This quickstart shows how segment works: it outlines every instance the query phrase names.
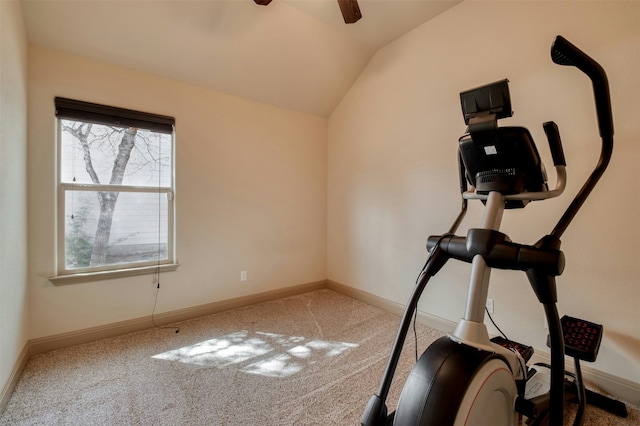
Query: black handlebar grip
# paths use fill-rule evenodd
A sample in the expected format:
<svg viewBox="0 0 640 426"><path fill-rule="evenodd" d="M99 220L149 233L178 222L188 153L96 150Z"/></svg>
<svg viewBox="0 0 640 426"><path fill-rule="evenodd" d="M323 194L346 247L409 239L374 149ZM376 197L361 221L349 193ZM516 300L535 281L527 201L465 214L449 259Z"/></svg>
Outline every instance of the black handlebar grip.
<svg viewBox="0 0 640 426"><path fill-rule="evenodd" d="M600 135L604 138L613 136L614 132L608 81L605 71L598 63L564 38L558 34L551 48L551 57L554 63L561 65L572 66L576 67L586 74L592 81L596 105Z"/></svg>
<svg viewBox="0 0 640 426"><path fill-rule="evenodd" d="M566 162L559 133L558 127L555 122L551 121L543 123L543 128L547 137L554 165L559 166L566 166Z"/></svg>

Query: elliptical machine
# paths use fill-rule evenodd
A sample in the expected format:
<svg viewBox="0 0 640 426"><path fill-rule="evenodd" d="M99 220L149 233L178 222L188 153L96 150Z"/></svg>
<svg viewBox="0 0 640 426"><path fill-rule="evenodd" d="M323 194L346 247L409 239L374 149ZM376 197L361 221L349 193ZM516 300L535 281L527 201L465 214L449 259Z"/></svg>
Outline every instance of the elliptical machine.
<svg viewBox="0 0 640 426"><path fill-rule="evenodd" d="M558 35L551 48L551 58L557 64L577 67L592 80L602 149L598 164L552 231L533 245L516 244L499 231L504 209L525 208L529 202L557 197L564 191L566 181L565 160L557 125L551 121L543 124L556 172L556 188L548 190L545 171L530 133L524 127L498 127L497 120L512 116L508 79L460 93L463 115L469 131L459 139L460 184L463 202L460 213L447 233L429 237L427 243L429 256L408 302L378 391L369 400L361 420L361 425L515 425L525 420L530 425L540 424L547 416L551 425L563 425L564 401L575 396L580 404L573 424L582 424L587 395L581 378L579 359L595 361L603 330L600 325L569 317L559 318L555 277L562 274L566 262L560 247L560 238L602 175L610 160L613 146L613 124L607 77L600 65L564 38ZM452 334L437 340L423 353L413 368L404 386L395 412L388 414L386 400L407 333L422 293L428 282L452 258L472 264L471 275L464 316ZM538 365L529 369L527 362L533 353L532 348L500 337L491 339L483 322L492 268L524 271L545 312L549 331L548 344L551 349L551 366ZM481 200L485 206L480 228L470 229L465 237L454 235L466 212L467 200ZM573 381L569 381L565 372L565 353L575 358L576 370ZM540 376L549 377L548 384L541 384Z"/></svg>

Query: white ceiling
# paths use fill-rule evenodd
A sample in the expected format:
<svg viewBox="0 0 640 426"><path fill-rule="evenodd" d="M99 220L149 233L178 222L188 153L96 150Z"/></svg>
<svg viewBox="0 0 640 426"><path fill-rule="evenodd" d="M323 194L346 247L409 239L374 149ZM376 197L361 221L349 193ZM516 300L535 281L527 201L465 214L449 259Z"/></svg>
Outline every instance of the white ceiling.
<svg viewBox="0 0 640 426"><path fill-rule="evenodd" d="M377 49L457 4L462 0L358 0L363 17L355 24L344 25L337 0L273 0L269 6L258 6L250 0L21 0L29 43L78 54L281 107L326 117L331 113Z"/></svg>

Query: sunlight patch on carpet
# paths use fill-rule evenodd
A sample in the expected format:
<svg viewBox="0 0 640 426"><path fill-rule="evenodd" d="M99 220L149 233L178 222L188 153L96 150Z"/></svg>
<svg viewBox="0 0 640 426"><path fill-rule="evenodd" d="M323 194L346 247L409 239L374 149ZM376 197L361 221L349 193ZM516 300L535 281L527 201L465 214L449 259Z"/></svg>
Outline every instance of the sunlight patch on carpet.
<svg viewBox="0 0 640 426"><path fill-rule="evenodd" d="M308 341L302 336L288 336L276 333L258 332L251 332L244 330L201 342L152 356L152 358L210 367L224 368L233 365L243 372L271 377L288 377L300 372L306 364L314 363L323 357L334 357L360 345L354 343L317 340Z"/></svg>

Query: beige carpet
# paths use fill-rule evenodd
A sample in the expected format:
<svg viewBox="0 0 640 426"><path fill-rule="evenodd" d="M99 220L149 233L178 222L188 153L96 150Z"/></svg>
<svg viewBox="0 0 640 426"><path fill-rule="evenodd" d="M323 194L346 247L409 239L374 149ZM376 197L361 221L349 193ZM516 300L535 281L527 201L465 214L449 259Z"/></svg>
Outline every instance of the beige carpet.
<svg viewBox="0 0 640 426"><path fill-rule="evenodd" d="M329 290L321 290L179 323L179 334L170 328L154 329L38 355L30 359L0 420L1 425L357 425L367 399L377 388L399 321L398 317ZM640 424L640 414L632 409L627 419L620 419L588 406L586 425L625 425ZM404 380L414 361L413 338L410 334L388 405L394 408ZM418 324L418 344L421 351L442 333Z"/></svg>

